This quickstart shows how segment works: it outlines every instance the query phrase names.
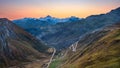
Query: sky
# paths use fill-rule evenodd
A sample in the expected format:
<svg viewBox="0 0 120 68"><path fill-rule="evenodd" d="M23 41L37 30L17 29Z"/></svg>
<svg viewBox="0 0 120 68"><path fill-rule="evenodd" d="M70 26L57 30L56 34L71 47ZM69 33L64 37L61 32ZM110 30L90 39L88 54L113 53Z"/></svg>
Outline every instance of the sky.
<svg viewBox="0 0 120 68"><path fill-rule="evenodd" d="M113 9L120 7L120 0L0 0L0 18L4 18L3 17L11 19L17 19L26 17L30 17L35 18L44 17L48 15L50 15L54 17L63 18L67 17L74 16L82 18L84 18L90 15L94 15L99 14L106 13Z"/></svg>

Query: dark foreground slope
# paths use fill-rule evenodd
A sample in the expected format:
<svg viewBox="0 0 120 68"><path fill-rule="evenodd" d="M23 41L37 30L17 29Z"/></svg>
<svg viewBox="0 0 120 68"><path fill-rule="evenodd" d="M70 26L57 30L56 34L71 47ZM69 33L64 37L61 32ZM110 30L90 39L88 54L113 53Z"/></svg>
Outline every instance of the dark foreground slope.
<svg viewBox="0 0 120 68"><path fill-rule="evenodd" d="M35 39L35 38L26 32L22 29L17 26L13 23L7 19L5 18L0 18L0 68L4 68L4 67L6 68L10 66L18 65L24 62L30 62L34 60L38 59L42 60L44 57L44 59L49 57L48 55L48 51L47 51L49 47L48 47L41 42L40 41L40 40Z"/></svg>
<svg viewBox="0 0 120 68"><path fill-rule="evenodd" d="M111 26L101 30L95 31L86 35L82 38L81 39L78 43L77 46L76 51L72 51L71 49L68 49L62 52L61 57L56 59L55 61L59 61L60 64L57 66L61 68L120 68L120 24L115 24L117 25ZM53 61L52 66L54 63ZM56 68L57 68L57 67L53 67Z"/></svg>

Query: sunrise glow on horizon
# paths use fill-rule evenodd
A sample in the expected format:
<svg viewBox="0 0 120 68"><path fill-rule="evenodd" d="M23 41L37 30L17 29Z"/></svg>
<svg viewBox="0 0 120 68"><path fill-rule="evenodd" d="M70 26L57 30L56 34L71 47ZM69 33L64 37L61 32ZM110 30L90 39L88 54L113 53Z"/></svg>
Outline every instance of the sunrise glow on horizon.
<svg viewBox="0 0 120 68"><path fill-rule="evenodd" d="M15 19L27 17L33 17L35 18L44 17L48 15L50 15L54 17L63 18L72 16L76 16L82 18L86 17L90 15L92 15L104 13L109 12L109 11L118 7L120 7L120 0L0 0L0 18L3 17L1 18L5 17L11 19Z"/></svg>

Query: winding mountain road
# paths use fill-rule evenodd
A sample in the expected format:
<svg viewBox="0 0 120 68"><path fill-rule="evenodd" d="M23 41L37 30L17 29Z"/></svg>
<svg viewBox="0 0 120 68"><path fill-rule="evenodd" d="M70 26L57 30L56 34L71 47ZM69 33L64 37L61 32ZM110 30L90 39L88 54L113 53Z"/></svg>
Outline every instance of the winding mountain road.
<svg viewBox="0 0 120 68"><path fill-rule="evenodd" d="M46 64L48 64L46 68L49 68L50 65L56 52L56 49L54 47L53 50L54 50L52 55L48 63Z"/></svg>

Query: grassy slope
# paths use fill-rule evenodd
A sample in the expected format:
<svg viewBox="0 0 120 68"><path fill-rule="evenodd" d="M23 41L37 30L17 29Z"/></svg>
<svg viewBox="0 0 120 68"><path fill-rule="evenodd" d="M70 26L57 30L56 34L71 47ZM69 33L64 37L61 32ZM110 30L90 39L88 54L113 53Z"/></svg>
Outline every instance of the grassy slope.
<svg viewBox="0 0 120 68"><path fill-rule="evenodd" d="M76 68L120 68L120 29L116 29L118 30L114 30L108 33L108 35L106 35L101 38L97 41L95 43L89 44L87 48L83 49L79 52L77 52L70 57L71 58L67 60L69 61L61 68L65 67L63 68L71 68L69 67ZM82 55L82 56L77 57L77 55L79 55L83 50L84 52Z"/></svg>

